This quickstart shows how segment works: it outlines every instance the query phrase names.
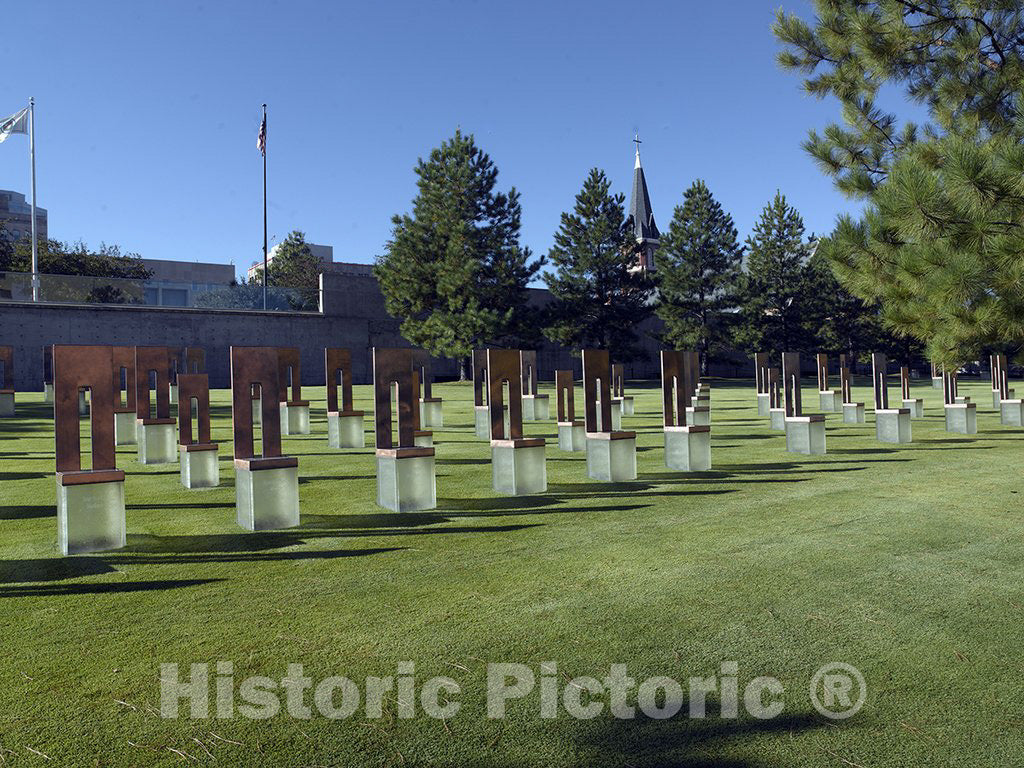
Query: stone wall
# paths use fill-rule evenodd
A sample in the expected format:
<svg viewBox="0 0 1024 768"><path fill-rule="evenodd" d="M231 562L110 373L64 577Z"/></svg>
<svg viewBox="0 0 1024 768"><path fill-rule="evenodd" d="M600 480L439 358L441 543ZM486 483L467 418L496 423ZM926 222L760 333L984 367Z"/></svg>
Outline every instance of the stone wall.
<svg viewBox="0 0 1024 768"><path fill-rule="evenodd" d="M375 346L410 346L399 333L399 323L388 315L376 280L368 276L326 273L321 278L321 312L264 312L132 306L0 302L0 344L15 346L15 387L22 392L42 390L42 347L47 344L83 344L197 346L205 349L211 386L222 389L230 384L229 351L230 345L299 347L304 385L321 385L324 381L324 346L344 347L352 350L354 382L369 383L372 377L370 349ZM543 379L551 380L556 367L580 371L579 359L560 346L544 343L538 350L539 373ZM658 375L657 344L649 335L654 330L654 320L642 325L647 359L627 366L627 377L652 378ZM434 360L434 373L437 378L454 378L459 374L456 360ZM547 291L531 288L531 304L539 309L549 300Z"/></svg>

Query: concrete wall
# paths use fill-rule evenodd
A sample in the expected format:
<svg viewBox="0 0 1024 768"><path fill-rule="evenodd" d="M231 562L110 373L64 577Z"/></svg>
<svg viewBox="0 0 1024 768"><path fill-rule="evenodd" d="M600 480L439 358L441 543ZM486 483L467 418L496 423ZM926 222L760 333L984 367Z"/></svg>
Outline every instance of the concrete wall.
<svg viewBox="0 0 1024 768"><path fill-rule="evenodd" d="M230 386L229 349L231 345L296 347L300 349L303 386L324 384L324 346L350 348L353 356L353 379L358 384L372 381L371 352L373 346L396 347L410 345L401 337L398 321L388 315L376 280L370 276L324 273L321 282L321 311L316 313L272 312L131 306L32 304L21 302L0 302L0 344L15 346L15 389L22 391L42 390L42 346L49 344L82 344L196 346L204 348L212 387L219 388ZM568 349L545 343L538 350L539 374L550 381L556 368L580 371L579 359L572 357ZM646 360L627 366L627 377L652 378L658 375L657 344L648 334L655 328L654 320L642 325L648 356ZM451 378L458 376L458 362L451 360L434 360L434 377ZM546 290L532 290L530 300L538 309L549 299Z"/></svg>

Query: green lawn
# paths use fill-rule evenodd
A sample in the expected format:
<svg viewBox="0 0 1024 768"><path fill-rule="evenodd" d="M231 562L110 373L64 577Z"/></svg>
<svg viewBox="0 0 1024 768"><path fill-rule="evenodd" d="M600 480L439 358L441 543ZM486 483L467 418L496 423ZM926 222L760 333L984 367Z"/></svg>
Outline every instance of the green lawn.
<svg viewBox="0 0 1024 768"><path fill-rule="evenodd" d="M960 385L979 404L978 436L945 433L939 392L921 383L927 416L913 424L914 444L888 447L875 442L873 424L843 425L839 415L828 416L827 457L787 455L783 438L757 416L751 382L712 382L714 472L686 475L663 468L659 390L633 387L638 413L623 424L638 431L639 481L615 486L587 481L583 455L558 452L553 421L527 425L527 434L547 437L549 493L529 498L501 497L492 492L488 446L473 437L470 385L437 385L447 424L436 437L438 508L428 513L392 514L375 507L374 451L333 451L327 447L323 390L312 389L313 435L285 439L285 452L300 457L301 528L250 534L235 525L228 394L214 392L214 439L221 442L222 488L187 492L179 484L178 465L142 468L129 447L118 450L127 478L128 547L121 551L69 558L57 557L51 422L40 395L19 395L19 418L0 423L0 763L13 765L470 766L1004 766L1024 764L1024 558L1022 430L1000 427L985 381ZM720 675L722 662L737 662L740 692L753 677L774 676L785 685L783 713L774 719L723 718L712 694L706 718L615 719L606 710L595 719L540 718L539 691L509 705L504 720L486 718L486 664L525 663L537 674L549 660L557 663L559 689L576 676L606 677L612 664L624 664L637 681L661 674L678 681ZM268 720L213 717L214 663L232 661L235 683L255 674L280 680L292 662L317 682L336 674L363 686L366 677L396 675L400 661L414 661L417 681L445 674L461 685L455 717L401 719L395 693L385 695L382 718L367 718L362 707L347 720L296 719L283 712ZM853 664L867 679L868 699L860 712L844 722L825 719L810 704L808 687L815 670L832 660ZM191 720L185 701L178 719L160 718L160 663L210 663L211 718ZM357 387L357 406L372 412L368 387ZM808 387L803 400L814 411L817 395ZM854 396L870 403L870 392L861 385Z"/></svg>

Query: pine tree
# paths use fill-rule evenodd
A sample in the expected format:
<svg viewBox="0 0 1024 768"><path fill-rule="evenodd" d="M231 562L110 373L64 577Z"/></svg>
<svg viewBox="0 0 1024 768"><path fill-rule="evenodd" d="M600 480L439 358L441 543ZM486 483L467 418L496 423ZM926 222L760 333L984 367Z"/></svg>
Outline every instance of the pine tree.
<svg viewBox="0 0 1024 768"><path fill-rule="evenodd" d="M389 314L401 320L402 336L435 355L461 359L463 378L467 371L467 360L473 349L488 344L510 343L524 323L528 284L543 264L543 259L531 261L530 250L519 245L521 210L518 192L513 188L507 193L495 191L498 171L487 154L476 146L473 136L457 133L432 151L427 160L420 159L415 169L418 189L411 213L393 217L393 232L384 255L378 257L375 270Z"/></svg>
<svg viewBox="0 0 1024 768"><path fill-rule="evenodd" d="M804 271L810 248L804 237L804 225L800 214L789 204L781 193L777 193L772 203L766 206L747 243L747 256L740 327L736 337L747 349L777 354L788 351L808 351L808 339L803 323L804 303L806 283Z"/></svg>
<svg viewBox="0 0 1024 768"><path fill-rule="evenodd" d="M626 225L623 195L610 193L610 183L602 170L591 169L572 211L561 214L561 223L548 257L555 269L543 276L553 297L544 333L548 338L569 347L576 353L583 348L607 348L613 360L625 362L639 357L636 326L650 314L651 280L642 272L634 268L637 262L635 243Z"/></svg>
<svg viewBox="0 0 1024 768"><path fill-rule="evenodd" d="M658 293L657 314L665 324L664 342L676 349L695 348L701 352L702 369L706 375L709 357L730 341L730 323L733 310L737 304L743 254L732 218L715 199L703 181L697 179L684 194L683 205L677 206L667 232L663 234L656 256Z"/></svg>
<svg viewBox="0 0 1024 768"><path fill-rule="evenodd" d="M973 358L985 346L1006 346L1024 335L1024 205L1020 180L1024 171L1024 123L1018 115L1024 68L1024 38L1021 34L1020 2L943 0L814 0L817 17L813 26L780 11L774 29L787 48L778 58L783 67L802 73L806 90L818 96L834 96L840 101L844 125L829 125L822 134L812 131L804 146L843 192L869 203L862 217L842 216L834 233L821 246L843 284L855 295L880 306L882 320L891 331L926 342L928 357L951 368ZM876 106L876 97L885 87L901 89L908 99L926 107L929 122L922 128Z"/></svg>
<svg viewBox="0 0 1024 768"><path fill-rule="evenodd" d="M315 256L305 239L304 233L294 229L277 247L272 260L269 265L269 287L288 289L291 293L288 299L293 309L316 309L319 301L319 276L323 269L323 262L319 257Z"/></svg>

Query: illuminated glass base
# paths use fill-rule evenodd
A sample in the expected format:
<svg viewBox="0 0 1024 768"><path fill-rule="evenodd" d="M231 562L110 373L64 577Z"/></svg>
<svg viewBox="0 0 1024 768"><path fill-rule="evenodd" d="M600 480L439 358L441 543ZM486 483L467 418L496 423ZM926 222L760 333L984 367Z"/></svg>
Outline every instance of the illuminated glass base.
<svg viewBox="0 0 1024 768"><path fill-rule="evenodd" d="M435 458L432 452L428 455L377 455L377 505L396 512L416 511L434 509L436 504Z"/></svg>
<svg viewBox="0 0 1024 768"><path fill-rule="evenodd" d="M895 409L875 410L876 438L879 442L891 443L910 443L912 439L911 414L907 408Z"/></svg>
<svg viewBox="0 0 1024 768"><path fill-rule="evenodd" d="M902 408L909 410L911 419L918 419L923 418L924 414L923 403L923 399L906 399L902 401Z"/></svg>
<svg viewBox="0 0 1024 768"><path fill-rule="evenodd" d="M549 396L545 394L539 394L535 395L524 395L522 398L523 421L547 421L550 417L549 400Z"/></svg>
<svg viewBox="0 0 1024 768"><path fill-rule="evenodd" d="M824 418L818 419L808 416L798 416L785 419L786 443L787 452L809 455L824 455L826 451L825 430Z"/></svg>
<svg viewBox="0 0 1024 768"><path fill-rule="evenodd" d="M636 442L635 437L615 439L608 439L607 435L603 436L586 435L586 452L587 474L591 479L606 482L621 482L635 480L637 475L636 452Z"/></svg>
<svg viewBox="0 0 1024 768"><path fill-rule="evenodd" d="M843 423L865 423L865 407L863 403L844 403L842 407L843 409Z"/></svg>
<svg viewBox="0 0 1024 768"><path fill-rule="evenodd" d="M420 399L420 420L421 426L425 429L443 427L443 415L442 402L441 398Z"/></svg>
<svg viewBox="0 0 1024 768"><path fill-rule="evenodd" d="M51 383L44 383L44 403L54 403L54 385Z"/></svg>
<svg viewBox="0 0 1024 768"><path fill-rule="evenodd" d="M695 426L710 426L711 423L710 408L706 406L687 407L687 424Z"/></svg>
<svg viewBox="0 0 1024 768"><path fill-rule="evenodd" d="M0 417L13 417L15 414L15 396L13 392L0 392Z"/></svg>
<svg viewBox="0 0 1024 768"><path fill-rule="evenodd" d="M710 427L688 426L681 427L668 427L664 428L665 442L665 463L668 468L687 472L704 471L710 470L712 466L711 462Z"/></svg>
<svg viewBox="0 0 1024 768"><path fill-rule="evenodd" d="M174 423L145 424L137 421L138 460L140 464L150 465L172 463L176 462L178 458L178 451Z"/></svg>
<svg viewBox="0 0 1024 768"><path fill-rule="evenodd" d="M79 416L88 416L90 411L88 402L85 391L79 389Z"/></svg>
<svg viewBox="0 0 1024 768"><path fill-rule="evenodd" d="M538 446L534 440L525 441L532 444L514 445L515 441L493 441L491 445L492 463L492 482L495 492L513 495L525 495L541 493L547 490L545 447L542 440Z"/></svg>
<svg viewBox="0 0 1024 768"><path fill-rule="evenodd" d="M585 430L583 422L558 422L558 444L559 450L569 452L580 452L586 450L586 439Z"/></svg>
<svg viewBox="0 0 1024 768"><path fill-rule="evenodd" d="M488 440L491 438L490 431L490 415L488 406L474 406L474 414L475 434L478 439Z"/></svg>
<svg viewBox="0 0 1024 768"><path fill-rule="evenodd" d="M977 433L976 407L974 403L945 405L945 413L946 431L955 433L972 435Z"/></svg>
<svg viewBox="0 0 1024 768"><path fill-rule="evenodd" d="M180 446L180 476L182 485L187 489L210 488L219 487L219 460L217 447L213 447L207 450L196 450L188 451L186 446Z"/></svg>
<svg viewBox="0 0 1024 768"><path fill-rule="evenodd" d="M58 479L57 489L58 545L62 555L68 555L117 549L126 546L126 519L123 480L63 486Z"/></svg>
<svg viewBox="0 0 1024 768"><path fill-rule="evenodd" d="M299 525L298 467L283 467L264 469L244 469L236 466L235 473L236 501L236 517L238 525L245 529L253 531L289 528Z"/></svg>
<svg viewBox="0 0 1024 768"><path fill-rule="evenodd" d="M782 408L773 408L769 410L770 422L770 427L772 430L785 431L785 410Z"/></svg>
<svg viewBox="0 0 1024 768"><path fill-rule="evenodd" d="M826 413L838 412L841 408L841 397L836 391L830 390L819 391L819 411Z"/></svg>
<svg viewBox="0 0 1024 768"><path fill-rule="evenodd" d="M1014 399L1000 401L1000 408L1001 424L1005 426L1012 426L1019 427L1024 426L1024 400Z"/></svg>
<svg viewBox="0 0 1024 768"><path fill-rule="evenodd" d="M328 412L328 439L329 447L340 449L348 449L353 448L360 449L365 447L365 432L363 415L343 414L336 412Z"/></svg>
<svg viewBox="0 0 1024 768"><path fill-rule="evenodd" d="M281 402L280 406L281 434L286 436L297 435L310 435L310 422L309 405L298 404Z"/></svg>
<svg viewBox="0 0 1024 768"><path fill-rule="evenodd" d="M625 416L633 416L635 412L634 409L634 398L631 396L623 396L622 398L613 398L613 403L620 403L621 414Z"/></svg>
<svg viewBox="0 0 1024 768"><path fill-rule="evenodd" d="M769 417L770 401L770 394L766 393L758 393L757 395L758 415L762 417Z"/></svg>
<svg viewBox="0 0 1024 768"><path fill-rule="evenodd" d="M115 445L120 446L137 444L137 415L133 412L114 412L114 425Z"/></svg>

